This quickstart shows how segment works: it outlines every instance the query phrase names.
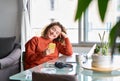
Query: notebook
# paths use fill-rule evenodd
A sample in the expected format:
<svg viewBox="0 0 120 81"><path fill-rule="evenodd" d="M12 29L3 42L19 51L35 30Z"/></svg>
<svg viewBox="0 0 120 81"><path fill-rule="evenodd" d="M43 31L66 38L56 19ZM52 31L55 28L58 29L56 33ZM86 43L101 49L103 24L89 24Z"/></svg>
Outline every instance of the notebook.
<svg viewBox="0 0 120 81"><path fill-rule="evenodd" d="M66 58L66 62L69 63L76 63L76 55L80 54L78 53L74 53L73 55ZM91 58L91 56L94 52L94 50L96 46L96 44L94 44L86 55L88 59L90 56ZM84 55L84 57L85 57L85 56Z"/></svg>
<svg viewBox="0 0 120 81"><path fill-rule="evenodd" d="M95 47L96 49L96 44L95 43L87 54L87 56L89 59L94 52Z"/></svg>
<svg viewBox="0 0 120 81"><path fill-rule="evenodd" d="M76 55L79 53L73 53L73 55L66 58L66 62L69 63L76 63Z"/></svg>

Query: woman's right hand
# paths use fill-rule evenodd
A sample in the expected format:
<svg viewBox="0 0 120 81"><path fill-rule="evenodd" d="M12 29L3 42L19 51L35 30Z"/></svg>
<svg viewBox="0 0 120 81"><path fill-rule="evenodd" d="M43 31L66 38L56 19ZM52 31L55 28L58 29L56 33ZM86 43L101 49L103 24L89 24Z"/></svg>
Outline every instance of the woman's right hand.
<svg viewBox="0 0 120 81"><path fill-rule="evenodd" d="M48 55L54 53L54 49L52 49L48 48L46 51L46 55Z"/></svg>
<svg viewBox="0 0 120 81"><path fill-rule="evenodd" d="M49 43L48 48L46 50L46 55L48 55L54 53L56 45L55 43Z"/></svg>

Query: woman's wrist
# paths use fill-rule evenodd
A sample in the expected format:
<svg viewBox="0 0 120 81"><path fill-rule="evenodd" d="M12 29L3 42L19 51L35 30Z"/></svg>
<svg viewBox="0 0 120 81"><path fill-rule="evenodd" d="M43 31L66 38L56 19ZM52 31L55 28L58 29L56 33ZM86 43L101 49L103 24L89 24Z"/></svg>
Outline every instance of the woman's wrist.
<svg viewBox="0 0 120 81"><path fill-rule="evenodd" d="M66 34L63 32L61 33L64 38L67 38L68 37L67 34Z"/></svg>

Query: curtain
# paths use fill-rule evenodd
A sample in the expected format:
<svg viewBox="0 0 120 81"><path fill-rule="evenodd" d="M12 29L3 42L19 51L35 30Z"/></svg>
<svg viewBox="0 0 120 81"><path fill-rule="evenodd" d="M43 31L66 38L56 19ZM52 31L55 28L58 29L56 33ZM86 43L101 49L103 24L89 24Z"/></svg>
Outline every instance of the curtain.
<svg viewBox="0 0 120 81"><path fill-rule="evenodd" d="M30 21L28 9L28 3L31 1L29 0L21 0L22 2L21 1L22 6L21 9L22 7L21 12L21 71L23 67L23 59L22 56L23 58L23 53L25 50L25 44L30 38L30 32L31 30Z"/></svg>
<svg viewBox="0 0 120 81"><path fill-rule="evenodd" d="M25 51L25 44L30 38L30 32L31 28L30 25L30 21L28 9L28 4L30 0L23 0L22 3L23 4L22 9L21 23L21 47L22 51Z"/></svg>

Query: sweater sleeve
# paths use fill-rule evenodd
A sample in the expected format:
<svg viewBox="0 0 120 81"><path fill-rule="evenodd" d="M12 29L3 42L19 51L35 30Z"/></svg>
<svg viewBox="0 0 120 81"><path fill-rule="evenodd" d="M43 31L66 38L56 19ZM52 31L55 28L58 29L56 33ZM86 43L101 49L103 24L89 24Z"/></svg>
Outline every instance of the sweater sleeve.
<svg viewBox="0 0 120 81"><path fill-rule="evenodd" d="M65 44L63 44L59 43L58 48L58 49L60 53L65 55L70 56L73 54L72 45L70 42L69 38L65 38Z"/></svg>
<svg viewBox="0 0 120 81"><path fill-rule="evenodd" d="M33 37L32 39L28 41L25 45L25 51L26 49L25 54L25 62L29 63L30 62L31 63L38 59L42 58L44 54L43 52L38 52L40 53L36 52L36 48L38 44L37 45L38 41L38 37Z"/></svg>

